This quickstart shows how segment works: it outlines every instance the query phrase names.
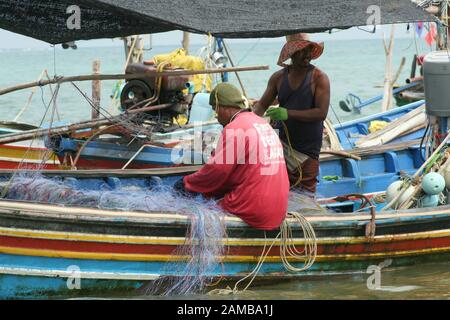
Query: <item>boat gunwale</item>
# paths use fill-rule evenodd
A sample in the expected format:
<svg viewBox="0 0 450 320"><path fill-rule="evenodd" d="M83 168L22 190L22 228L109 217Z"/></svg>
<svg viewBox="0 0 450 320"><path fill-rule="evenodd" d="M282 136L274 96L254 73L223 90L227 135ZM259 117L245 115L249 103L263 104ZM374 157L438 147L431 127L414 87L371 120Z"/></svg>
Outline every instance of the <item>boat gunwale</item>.
<svg viewBox="0 0 450 320"><path fill-rule="evenodd" d="M0 214L12 214L16 216L22 216L52 218L58 218L66 220L84 221L119 222L133 222L157 224L166 224L179 222L186 225L189 221L189 216L187 215L170 212L156 212L108 210L94 208L72 207L67 207L58 205L23 202L2 199L0 202ZM437 216L450 216L450 205L446 205L434 208L418 208L399 211L387 211L376 216L376 221L380 222L387 219L394 219L399 221L403 218L433 218ZM315 223L326 222L330 223L349 222L364 222L372 219L371 215L367 213L350 213L348 214L320 214L304 215L307 220L311 223ZM228 225L248 226L240 218L231 216L225 216L224 219ZM295 226L295 219L290 218L289 220Z"/></svg>

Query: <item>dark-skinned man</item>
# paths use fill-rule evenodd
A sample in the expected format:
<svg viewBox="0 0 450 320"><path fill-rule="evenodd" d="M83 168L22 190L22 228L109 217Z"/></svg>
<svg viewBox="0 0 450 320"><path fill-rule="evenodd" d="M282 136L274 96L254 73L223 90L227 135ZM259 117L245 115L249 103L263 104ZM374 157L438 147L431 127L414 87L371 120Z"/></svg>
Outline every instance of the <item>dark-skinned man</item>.
<svg viewBox="0 0 450 320"><path fill-rule="evenodd" d="M216 112L218 121L224 128L214 153L207 163L197 172L184 178L175 185L175 189L182 192L200 193L207 197L222 199L218 202L224 210L239 217L252 227L263 230L272 230L278 228L285 219L288 205L289 181L283 151L283 147L277 134L270 124L247 108L245 101L240 90L228 83L220 83L210 94L210 104Z"/></svg>
<svg viewBox="0 0 450 320"><path fill-rule="evenodd" d="M284 151L291 187L297 187L315 196L318 174L319 176L319 157L322 144L324 121L327 117L330 101L330 83L327 75L322 71L310 63L312 59L317 59L323 52L323 44L309 41L307 34L297 34L286 37L287 41L282 50L277 64L284 68L271 75L267 88L261 99L253 107L254 112L260 116L265 115L278 122L276 128L280 130L280 137L283 143ZM278 108L270 106L277 100L279 104ZM289 65L285 64L288 59L292 60Z"/></svg>

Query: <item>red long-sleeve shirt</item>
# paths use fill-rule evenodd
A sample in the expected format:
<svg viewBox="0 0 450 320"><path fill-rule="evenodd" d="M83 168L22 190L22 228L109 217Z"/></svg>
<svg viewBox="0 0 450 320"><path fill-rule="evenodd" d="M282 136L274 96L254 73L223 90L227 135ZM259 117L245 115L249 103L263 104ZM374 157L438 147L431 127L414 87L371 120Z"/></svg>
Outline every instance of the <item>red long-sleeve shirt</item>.
<svg viewBox="0 0 450 320"><path fill-rule="evenodd" d="M219 204L227 211L239 217L249 225L258 229L271 230L279 227L286 215L289 190L290 186L281 143L276 133L266 121L251 112L245 112L238 115L235 120L225 127L214 154L203 168L197 172L184 178L185 188L190 191L200 193L212 197L223 197Z"/></svg>

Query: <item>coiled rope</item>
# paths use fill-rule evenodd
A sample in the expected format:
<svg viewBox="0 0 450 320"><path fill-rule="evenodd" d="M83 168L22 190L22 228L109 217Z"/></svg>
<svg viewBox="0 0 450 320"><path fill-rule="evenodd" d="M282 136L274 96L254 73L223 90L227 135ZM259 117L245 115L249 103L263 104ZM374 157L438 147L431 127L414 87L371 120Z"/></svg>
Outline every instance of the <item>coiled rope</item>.
<svg viewBox="0 0 450 320"><path fill-rule="evenodd" d="M312 226L306 218L300 213L292 212L294 213L289 213L289 218L296 219L304 234L304 249L300 252L295 245L291 226L287 220L284 221L281 227L281 239L280 254L284 267L291 272L301 272L307 270L314 264L317 254L317 240L315 232ZM294 266L289 262L289 258L300 260L305 260L304 265L299 268Z"/></svg>
<svg viewBox="0 0 450 320"><path fill-rule="evenodd" d="M262 253L254 269L247 275L236 283L233 288L219 289L213 290L208 293L210 295L216 295L237 294L244 293L251 286L260 270L266 260L269 253L278 240L280 241L280 257L284 267L287 271L295 273L306 271L314 264L317 256L317 240L315 232L310 222L300 213L296 212L288 213L288 215L280 227L280 231L277 236L266 250L268 243L266 232L264 232L265 241ZM295 246L293 234L289 219L295 219L298 224L302 229L304 237L304 245L303 250L300 250ZM294 266L290 261L294 259L304 261L303 266L299 267ZM241 290L239 290L239 285L248 279L250 279L246 286Z"/></svg>

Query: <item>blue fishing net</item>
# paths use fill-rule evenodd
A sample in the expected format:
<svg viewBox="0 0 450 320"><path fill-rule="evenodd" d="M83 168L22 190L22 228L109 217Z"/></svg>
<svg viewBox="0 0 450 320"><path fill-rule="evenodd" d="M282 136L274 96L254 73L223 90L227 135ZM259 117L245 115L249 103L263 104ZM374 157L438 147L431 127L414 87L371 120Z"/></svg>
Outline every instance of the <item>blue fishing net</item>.
<svg viewBox="0 0 450 320"><path fill-rule="evenodd" d="M187 216L190 223L186 233L185 243L174 252L173 256L186 257L179 262L167 264L165 268L161 273L169 276L162 279L147 289L147 293L161 293L165 295L181 295L201 292L213 279L220 264L219 259L223 256L226 231L224 220L225 214L215 201L204 199L201 195L190 197L182 196L172 188L174 179L162 179L155 177L148 179L121 179L115 178L101 179L47 178L37 174L31 176L18 173L8 184L6 198L16 200L68 206L147 212L172 212Z"/></svg>

